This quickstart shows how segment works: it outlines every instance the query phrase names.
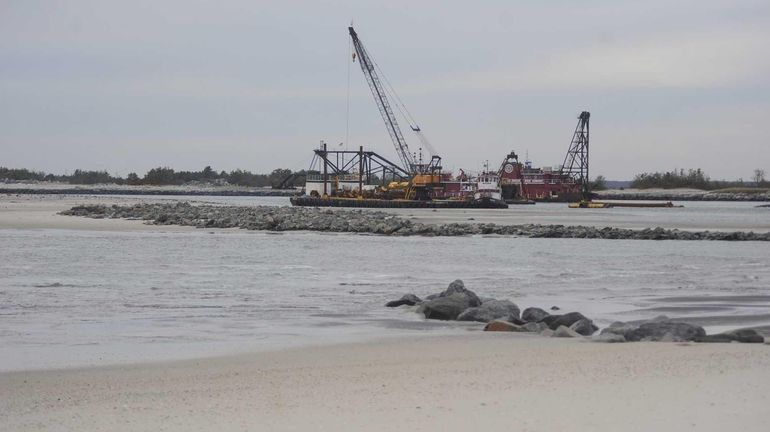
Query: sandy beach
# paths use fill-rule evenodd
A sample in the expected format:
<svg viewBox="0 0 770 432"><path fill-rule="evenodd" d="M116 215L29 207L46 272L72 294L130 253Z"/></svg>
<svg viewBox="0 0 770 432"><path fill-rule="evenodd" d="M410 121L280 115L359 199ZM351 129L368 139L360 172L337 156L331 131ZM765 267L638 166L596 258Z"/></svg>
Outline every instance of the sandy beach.
<svg viewBox="0 0 770 432"><path fill-rule="evenodd" d="M145 198L101 196L71 195L0 195L0 229L57 229L107 231L154 230L170 231L175 230L190 230L190 227L169 226L161 227L145 224L141 221L129 220L107 220L64 217L56 213L84 203L109 205L116 204L130 205L140 202L163 202L162 197L151 201Z"/></svg>
<svg viewBox="0 0 770 432"><path fill-rule="evenodd" d="M630 431L722 431L738 427L741 431L764 431L770 418L768 411L770 383L770 345L662 343L606 344L515 334L476 333L467 335L380 340L364 343L314 347L219 358L113 367L0 374L0 429L10 431L162 430L166 431L243 430L490 430L551 431L555 430Z"/></svg>

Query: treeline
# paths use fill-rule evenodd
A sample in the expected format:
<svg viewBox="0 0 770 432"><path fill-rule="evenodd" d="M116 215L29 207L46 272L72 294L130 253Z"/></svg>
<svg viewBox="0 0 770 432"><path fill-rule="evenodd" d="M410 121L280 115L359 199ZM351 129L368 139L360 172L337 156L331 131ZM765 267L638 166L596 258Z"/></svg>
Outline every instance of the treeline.
<svg viewBox="0 0 770 432"><path fill-rule="evenodd" d="M630 186L632 188L644 189L651 188L691 188L705 190L711 190L738 187L765 187L769 186L765 178L765 174L764 170L760 169L755 170L752 176L752 181L746 183L742 178L736 181L712 180L699 168L697 169L690 169L686 171L683 169L665 172L643 173L636 175Z"/></svg>
<svg viewBox="0 0 770 432"><path fill-rule="evenodd" d="M218 172L208 166L200 171L177 171L168 167L159 167L151 169L142 176L133 172L124 177L111 175L106 171L75 170L71 175L58 175L25 169L16 169L0 167L0 181L41 181L60 182L72 184L166 185L182 185L188 183L206 183L222 185L231 185L255 187L281 187L290 188L304 185L306 173L304 170L295 172L289 169L276 169L268 174L257 174L239 169L228 172L224 171Z"/></svg>

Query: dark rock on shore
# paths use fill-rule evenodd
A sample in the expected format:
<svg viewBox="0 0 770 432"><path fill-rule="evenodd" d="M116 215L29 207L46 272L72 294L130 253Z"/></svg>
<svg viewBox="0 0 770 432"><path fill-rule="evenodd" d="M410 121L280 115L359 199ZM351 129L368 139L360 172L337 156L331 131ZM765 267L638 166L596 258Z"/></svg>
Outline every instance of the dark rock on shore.
<svg viewBox="0 0 770 432"><path fill-rule="evenodd" d="M602 333L594 340L598 342L611 343L622 343L627 342L624 336L618 334L606 333Z"/></svg>
<svg viewBox="0 0 770 432"><path fill-rule="evenodd" d="M586 320L590 322L584 315L578 312L571 312L566 314L560 315L549 315L540 321L547 324L550 329L555 330L560 326L570 327L577 322L582 320Z"/></svg>
<svg viewBox="0 0 770 432"><path fill-rule="evenodd" d="M407 294L403 296L398 300L391 301L386 303L386 307L396 307L404 305L413 306L422 302L420 298L413 294Z"/></svg>
<svg viewBox="0 0 770 432"><path fill-rule="evenodd" d="M610 326L605 328L600 332L600 336L619 336L623 338L623 341L626 341L625 335L638 328L638 325L617 321L618 322L613 322Z"/></svg>
<svg viewBox="0 0 770 432"><path fill-rule="evenodd" d="M680 322L667 321L661 322L650 322L642 324L639 327L628 332L624 335L625 339L630 342L639 341L672 341L676 342L689 341L693 341L706 335L705 331L702 327Z"/></svg>
<svg viewBox="0 0 770 432"><path fill-rule="evenodd" d="M517 305L507 300L489 300L476 307L469 308L462 312L456 319L460 321L468 321L489 322L498 319L511 322L519 319L519 315L520 311Z"/></svg>
<svg viewBox="0 0 770 432"><path fill-rule="evenodd" d="M277 231L308 230L326 232L368 233L399 236L421 235L426 236L454 236L488 234L536 238L577 238L655 240L710 240L733 241L770 241L770 233L738 232L682 231L659 228L638 230L607 227L603 228L580 226L526 224L518 225L475 224L471 223L431 224L416 223L383 211L298 207L193 205L183 202L172 204L138 204L131 206L81 205L62 212L60 214L96 218L119 218L144 220L148 223L159 225L179 225L203 228L234 228Z"/></svg>
<svg viewBox="0 0 770 432"><path fill-rule="evenodd" d="M581 335L585 336L589 336L596 332L599 328L590 320L585 318L579 320L572 324L569 328L574 331Z"/></svg>
<svg viewBox="0 0 770 432"><path fill-rule="evenodd" d="M551 335L552 337L573 338L578 338L583 336L571 328L561 325L555 329Z"/></svg>
<svg viewBox="0 0 770 432"><path fill-rule="evenodd" d="M763 343L765 338L754 329L741 329L708 336L702 327L673 320L665 316L659 316L645 322L635 323L615 322L603 329L596 341L603 342L668 341L675 342L689 341L702 342L728 342Z"/></svg>
<svg viewBox="0 0 770 432"><path fill-rule="evenodd" d="M740 329L713 335L706 335L695 339L696 342L727 343L731 342L752 343L764 343L765 338L753 329Z"/></svg>
<svg viewBox="0 0 770 432"><path fill-rule="evenodd" d="M461 313L467 309L479 306L481 305L481 301L475 293L465 288L464 283L458 279L449 284L448 288L434 297L429 296L427 300L421 303L420 310L427 319L452 320L456 320Z"/></svg>
<svg viewBox="0 0 770 432"><path fill-rule="evenodd" d="M420 310L427 319L448 320L456 320L459 315L465 310L471 307L467 297L460 294L455 294L424 301L420 306Z"/></svg>
<svg viewBox="0 0 770 432"><path fill-rule="evenodd" d="M528 331L534 333L539 333L549 328L546 324L539 322L528 322L522 325L522 327Z"/></svg>
<svg viewBox="0 0 770 432"><path fill-rule="evenodd" d="M527 332L530 331L516 324L507 321L501 320L492 320L484 327L484 331L492 331L515 332Z"/></svg>
<svg viewBox="0 0 770 432"><path fill-rule="evenodd" d="M482 303L480 299L473 291L466 289L463 281L458 279L449 284L448 288L444 291L438 294L438 297L446 297L454 295L459 295L463 296L467 298L470 306L468 307L476 307L481 305Z"/></svg>
<svg viewBox="0 0 770 432"><path fill-rule="evenodd" d="M535 307L529 307L524 310L521 315L521 319L526 322L540 322L545 318L550 315L550 314L542 309Z"/></svg>

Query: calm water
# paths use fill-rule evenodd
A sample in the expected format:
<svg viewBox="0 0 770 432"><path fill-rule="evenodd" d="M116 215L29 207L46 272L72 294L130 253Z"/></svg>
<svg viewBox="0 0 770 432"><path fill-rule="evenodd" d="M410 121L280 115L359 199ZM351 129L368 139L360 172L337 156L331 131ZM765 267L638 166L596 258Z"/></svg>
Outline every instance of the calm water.
<svg viewBox="0 0 770 432"><path fill-rule="evenodd" d="M561 307L563 311L577 310L595 319L601 327L616 319L649 318L660 314L694 318L711 330L770 324L770 243L616 241L569 239L524 239L496 237L435 238L397 238L344 234L293 233L275 234L234 230L174 232L143 231L115 232L4 229L0 233L0 369L42 368L190 357L361 339L379 335L413 335L428 332L463 332L479 329L474 325L427 322L409 310L383 308L383 304L408 292L424 295L441 290L456 277L481 296L511 299L521 306Z"/></svg>

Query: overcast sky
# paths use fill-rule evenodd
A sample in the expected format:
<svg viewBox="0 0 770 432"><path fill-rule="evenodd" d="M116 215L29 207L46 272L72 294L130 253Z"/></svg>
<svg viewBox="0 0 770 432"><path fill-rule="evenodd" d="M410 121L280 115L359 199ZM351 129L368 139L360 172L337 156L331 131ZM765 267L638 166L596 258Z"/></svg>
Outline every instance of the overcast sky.
<svg viewBox="0 0 770 432"><path fill-rule="evenodd" d="M638 172L700 167L716 179L750 178L754 168L770 169L770 0L522 1L194 1L70 1L0 0L0 166L24 167L58 173L78 169L105 169L120 176L161 165L190 170L212 165L217 170L245 169L261 173L277 167L306 168L320 139L334 144L345 140L348 75L350 71L349 147L366 146L396 160L395 152L357 63L351 65L347 27L351 19L364 43L449 168L477 169L486 159L495 164L510 150L527 153L535 165L555 165L562 162L580 111L591 111L591 174L626 180ZM417 138L407 135L407 143L417 148Z"/></svg>

